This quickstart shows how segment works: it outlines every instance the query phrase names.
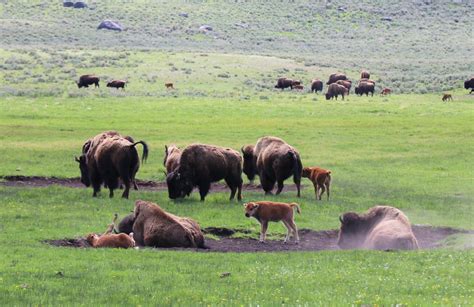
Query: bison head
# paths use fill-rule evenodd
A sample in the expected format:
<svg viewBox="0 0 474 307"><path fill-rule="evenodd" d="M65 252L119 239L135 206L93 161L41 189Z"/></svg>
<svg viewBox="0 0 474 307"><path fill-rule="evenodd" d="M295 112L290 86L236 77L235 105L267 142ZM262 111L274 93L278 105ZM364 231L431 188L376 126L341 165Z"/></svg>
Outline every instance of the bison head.
<svg viewBox="0 0 474 307"><path fill-rule="evenodd" d="M112 85L113 87L112 82L108 82L106 86L108 87L112 87Z"/></svg>
<svg viewBox="0 0 474 307"><path fill-rule="evenodd" d="M249 218L256 215L257 211L259 206L259 204L250 202L245 204L244 205L245 216Z"/></svg>
<svg viewBox="0 0 474 307"><path fill-rule="evenodd" d="M350 212L345 214L339 218L341 223L337 245L342 249L351 249L361 247L366 238L367 231L370 227L369 223L364 219L356 213Z"/></svg>
<svg viewBox="0 0 474 307"><path fill-rule="evenodd" d="M86 160L86 156L85 155L81 155L80 158L75 157L75 161L79 163L79 166L81 174L81 183L82 183L87 187L91 186L90 185L90 180L89 173Z"/></svg>
<svg viewBox="0 0 474 307"><path fill-rule="evenodd" d="M193 184L187 178L187 177L178 170L176 170L169 173L166 178L168 189L170 199L184 198L186 196L190 194L193 188Z"/></svg>
<svg viewBox="0 0 474 307"><path fill-rule="evenodd" d="M243 171L247 176L247 178L251 181L253 181L257 172L256 166L255 163L254 150L254 146L252 145L249 145L242 147L241 150L243 154L243 161L244 159L243 166Z"/></svg>
<svg viewBox="0 0 474 307"><path fill-rule="evenodd" d="M328 93L325 94L326 100L329 100L333 97Z"/></svg>

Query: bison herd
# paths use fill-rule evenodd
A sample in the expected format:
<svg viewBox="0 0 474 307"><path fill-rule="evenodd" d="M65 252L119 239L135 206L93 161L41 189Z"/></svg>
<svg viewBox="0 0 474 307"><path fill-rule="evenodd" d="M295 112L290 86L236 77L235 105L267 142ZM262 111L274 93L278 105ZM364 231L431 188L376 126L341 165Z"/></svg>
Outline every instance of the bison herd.
<svg viewBox="0 0 474 307"><path fill-rule="evenodd" d="M166 180L169 199L183 198L190 195L194 188L198 188L201 201L204 201L212 182L224 180L230 190L230 200L234 199L236 194L239 202L242 198L242 172L251 182L258 176L265 195L271 194L277 184L276 196L281 193L286 179L292 177L297 189L297 198L301 195L300 186L302 177L312 180L317 200L326 192L328 201L330 195L331 171L318 167L303 167L299 153L295 148L279 138L271 136L259 138L256 143L242 146L241 152L228 148L204 144L192 144L181 150L175 145L165 146L165 158L163 162L166 169ZM197 222L188 218L176 216L166 212L156 204L144 201L137 201L133 213L122 219L117 228L114 221L103 235L91 234L87 236L87 240L92 247L116 247L127 248L136 246L205 248L204 237ZM87 140L83 145L80 157L75 158L79 165L82 183L87 187L92 185L95 198L102 185L109 190L109 197L113 197L114 190L123 185L125 189L121 197L128 198L131 186L138 190L135 177L140 165L140 160L136 147L140 143L143 147L142 162L148 158L148 144L143 141L135 142L132 137L122 135L114 131L106 131ZM341 225L338 244L341 248L395 249L416 249L418 246L407 218L400 210L390 207L379 206L372 208L367 214L346 213L340 217ZM261 225L260 241L264 242L269 221L280 221L289 229L285 241L286 243L292 235L299 242L298 231L293 219L293 208L302 213L297 203L287 203L265 201L245 203L245 217L254 217Z"/></svg>

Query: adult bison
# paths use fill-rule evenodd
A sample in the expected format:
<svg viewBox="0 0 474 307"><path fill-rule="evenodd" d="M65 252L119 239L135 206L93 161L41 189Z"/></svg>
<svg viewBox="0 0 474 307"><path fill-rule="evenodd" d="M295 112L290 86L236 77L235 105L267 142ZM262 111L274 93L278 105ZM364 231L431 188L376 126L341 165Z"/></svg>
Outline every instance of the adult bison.
<svg viewBox="0 0 474 307"><path fill-rule="evenodd" d="M367 71L363 70L362 72L361 70L361 79L365 78L368 79L370 78L370 73Z"/></svg>
<svg viewBox="0 0 474 307"><path fill-rule="evenodd" d="M118 89L121 88L124 90L124 86L125 87L127 82L123 80L114 80L112 81L107 83L107 87L110 87Z"/></svg>
<svg viewBox="0 0 474 307"><path fill-rule="evenodd" d="M375 90L375 86L374 83L368 82L360 82L356 88L355 86L355 94L362 96L364 94L366 94L367 97L370 92L373 97L373 95Z"/></svg>
<svg viewBox="0 0 474 307"><path fill-rule="evenodd" d="M339 80L334 83L344 86L348 91L347 90L347 95L349 95L352 84L352 81L348 80Z"/></svg>
<svg viewBox="0 0 474 307"><path fill-rule="evenodd" d="M99 84L100 78L94 75L90 75L90 74L88 75L83 75L80 77L78 82L76 82L78 87L79 88L86 87L86 88L93 84L96 86L94 87L99 87Z"/></svg>
<svg viewBox="0 0 474 307"><path fill-rule="evenodd" d="M138 143L143 145L143 150L142 161L145 161L148 155L148 145L143 141L131 143L130 140L119 135L113 135L114 132L107 132L98 135L84 144L83 149L83 154L78 158L76 157L81 173L81 182L88 187L92 184L94 192L92 196L96 197L102 183L106 185L110 191L109 196L113 198L113 190L119 187L119 178L125 187L122 197L128 198L131 183L135 183L135 176L139 168L139 157L135 147Z"/></svg>
<svg viewBox="0 0 474 307"><path fill-rule="evenodd" d="M337 99L339 95L342 95L342 101L347 94L348 96L348 90L345 86L335 83L328 85L328 90L326 94L325 95L327 100L335 98Z"/></svg>
<svg viewBox="0 0 474 307"><path fill-rule="evenodd" d="M338 81L339 80L347 80L347 76L345 74L339 73L334 73L332 74L331 74L327 83L325 84L329 85Z"/></svg>
<svg viewBox="0 0 474 307"><path fill-rule="evenodd" d="M343 249L371 249L382 250L405 249L418 249L418 244L411 227L409 220L403 212L396 208L388 206L376 206L371 208L364 214L359 214L352 212L345 213L339 218L341 223L338 240L338 246Z"/></svg>
<svg viewBox="0 0 474 307"><path fill-rule="evenodd" d="M165 155L163 163L164 167L165 166L167 174L172 172L173 171L179 166L179 162L181 155L181 151L178 147L174 145L170 145L170 146L165 145Z"/></svg>
<svg viewBox="0 0 474 307"><path fill-rule="evenodd" d="M166 212L155 203L139 200L135 202L134 214L133 233L136 244L140 246L163 247L205 248L204 241L204 237L197 222L189 218L179 217Z"/></svg>
<svg viewBox="0 0 474 307"><path fill-rule="evenodd" d="M298 151L280 138L268 136L258 139L256 145L248 145L241 148L244 158L243 171L251 182L257 174L260 178L262 187L266 194L271 194L276 181L278 188L276 194L280 194L284 185L284 180L292 176L297 188L297 196L300 197L300 188L302 165Z"/></svg>
<svg viewBox="0 0 474 307"><path fill-rule="evenodd" d="M311 85L311 92L313 92L317 93L318 91L322 92L323 88L323 83L322 81L318 79L313 79Z"/></svg>
<svg viewBox="0 0 474 307"><path fill-rule="evenodd" d="M275 88L278 88L284 90L284 89L289 87L289 88L293 89L294 86L302 84L301 83L300 81L284 78L280 78L277 81L277 85L276 83Z"/></svg>
<svg viewBox="0 0 474 307"><path fill-rule="evenodd" d="M242 177L241 179L242 169L242 157L238 152L232 149L209 145L201 144L192 144L184 149L179 160L179 165L175 170L168 174L166 179L168 187L169 197L171 199L181 198L190 194L195 186L199 187L199 192L202 202L209 191L211 183L224 179L229 188L231 189L230 200L233 200L237 191L237 199L241 201Z"/></svg>
<svg viewBox="0 0 474 307"><path fill-rule="evenodd" d="M471 89L470 94L474 91L474 77L470 79L469 79L464 82L464 85L465 89Z"/></svg>

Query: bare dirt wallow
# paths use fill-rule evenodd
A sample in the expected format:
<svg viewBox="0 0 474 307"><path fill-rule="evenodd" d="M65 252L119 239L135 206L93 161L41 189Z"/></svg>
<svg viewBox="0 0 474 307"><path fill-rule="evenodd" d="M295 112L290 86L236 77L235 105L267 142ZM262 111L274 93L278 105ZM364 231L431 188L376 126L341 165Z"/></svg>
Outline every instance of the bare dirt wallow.
<svg viewBox="0 0 474 307"><path fill-rule="evenodd" d="M173 248L153 248L157 250L192 251L199 252L285 252L338 250L337 241L338 230L315 231L307 229L303 229L299 230L300 238L301 242L297 245L292 241L286 244L283 243L283 237L278 240L268 240L264 243L261 243L256 239L257 235L252 235L256 238L250 238L251 234L245 230L236 230L225 228L208 227L203 229L204 233L218 237L219 239L206 238L207 249ZM413 230L421 249L431 249L440 247L440 242L448 236L453 234L462 233L474 233L471 231L460 230L446 227L436 227L420 225L413 225ZM72 239L48 240L44 242L54 246L84 248L91 247L84 238L76 238ZM239 234L242 237L232 237Z"/></svg>

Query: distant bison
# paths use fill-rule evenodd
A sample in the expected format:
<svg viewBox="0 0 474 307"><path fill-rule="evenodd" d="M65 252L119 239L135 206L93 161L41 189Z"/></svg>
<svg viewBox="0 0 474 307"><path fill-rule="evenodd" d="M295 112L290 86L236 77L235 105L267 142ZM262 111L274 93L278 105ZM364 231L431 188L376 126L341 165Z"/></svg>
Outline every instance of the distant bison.
<svg viewBox="0 0 474 307"><path fill-rule="evenodd" d="M322 81L318 79L313 79L311 85L311 92L313 92L317 93L318 91L322 92L323 88L323 83Z"/></svg>
<svg viewBox="0 0 474 307"><path fill-rule="evenodd" d="M366 78L366 79L370 79L370 73L367 71L363 70L362 72L361 70L361 79Z"/></svg>
<svg viewBox="0 0 474 307"><path fill-rule="evenodd" d="M289 87L289 88L293 89L294 86L302 84L301 83L300 81L284 78L280 78L277 81L277 85L276 83L275 88L278 88L284 90L284 89Z"/></svg>
<svg viewBox="0 0 474 307"><path fill-rule="evenodd" d="M352 84L353 83L349 80L339 80L334 83L344 86L347 90L348 90L347 95L349 95Z"/></svg>
<svg viewBox="0 0 474 307"><path fill-rule="evenodd" d="M337 101L338 96L341 95L343 100L346 95L348 95L348 90L345 86L335 83L333 83L328 86L328 90L326 94L325 95L327 100L335 98Z"/></svg>
<svg viewBox="0 0 474 307"><path fill-rule="evenodd" d="M165 145L165 155L163 163L164 167L165 166L167 174L170 173L176 169L179 165L179 161L181 157L181 151L178 147L174 145L170 145L170 146Z"/></svg>
<svg viewBox="0 0 474 307"><path fill-rule="evenodd" d="M339 218L341 223L338 240L338 246L343 249L374 249L379 250L418 249L418 243L413 233L409 220L403 212L396 208L388 206L376 206L371 208L364 214L358 214L353 212L345 213Z"/></svg>
<svg viewBox="0 0 474 307"><path fill-rule="evenodd" d="M471 89L470 94L474 91L474 78L473 78L466 80L464 83L465 90L466 89Z"/></svg>
<svg viewBox="0 0 474 307"><path fill-rule="evenodd" d="M237 199L241 201L242 177L241 179L242 169L242 157L238 152L232 149L209 145L201 144L192 144L184 149L179 160L179 165L175 170L168 174L166 179L168 187L169 197L171 199L182 198L190 194L195 186L198 186L201 199L203 202L209 191L211 183L224 179L229 188L231 189L230 200L234 199L236 191L237 193Z"/></svg>
<svg viewBox="0 0 474 307"><path fill-rule="evenodd" d="M370 92L373 97L373 95L375 90L375 86L373 83L369 82L360 82L356 88L355 86L355 94L362 96L364 94L366 94L367 97Z"/></svg>
<svg viewBox="0 0 474 307"><path fill-rule="evenodd" d="M389 88L384 88L381 92L381 93L379 94L384 96L392 93L392 90Z"/></svg>
<svg viewBox="0 0 474 307"><path fill-rule="evenodd" d="M99 84L100 78L94 75L82 75L77 83L78 88L86 87L86 88L93 84L96 86L94 87L99 87Z"/></svg>
<svg viewBox="0 0 474 307"><path fill-rule="evenodd" d="M450 100L452 101L453 99L451 94L443 94L442 101L445 102Z"/></svg>
<svg viewBox="0 0 474 307"><path fill-rule="evenodd" d="M300 197L300 188L302 165L298 151L280 138L269 136L258 139L256 145L248 145L241 148L244 158L243 170L251 182L257 174L260 178L262 187L266 194L271 194L276 181L278 188L276 194L280 194L284 186L284 180L292 176L297 188L297 196Z"/></svg>
<svg viewBox="0 0 474 307"><path fill-rule="evenodd" d="M127 81L121 80L114 80L112 81L107 83L107 87L110 87L118 89L120 88L124 89L124 88L126 85Z"/></svg>
<svg viewBox="0 0 474 307"><path fill-rule="evenodd" d="M174 87L173 83L165 83L165 87L168 89L174 89Z"/></svg>
<svg viewBox="0 0 474 307"><path fill-rule="evenodd" d="M341 80L347 80L347 76L345 74L339 73L335 73L331 74L327 83L325 84L329 85L336 82L336 81Z"/></svg>
<svg viewBox="0 0 474 307"><path fill-rule="evenodd" d="M304 86L300 84L296 85L294 85L294 89L299 90L303 90L304 88Z"/></svg>
<svg viewBox="0 0 474 307"><path fill-rule="evenodd" d="M156 204L138 199L135 203L133 230L134 238L138 246L165 247L176 247L199 248L205 248L204 241L204 237L197 222L189 218L179 217L166 212Z"/></svg>
<svg viewBox="0 0 474 307"><path fill-rule="evenodd" d="M373 80L366 78L362 78L358 81L357 85L359 85L361 83L370 83L374 84L375 87L376 82Z"/></svg>

